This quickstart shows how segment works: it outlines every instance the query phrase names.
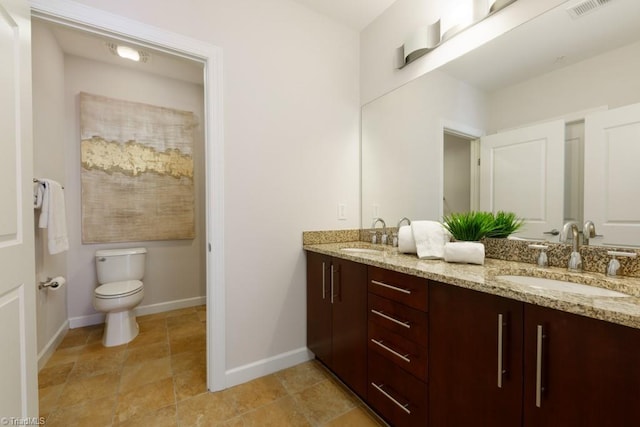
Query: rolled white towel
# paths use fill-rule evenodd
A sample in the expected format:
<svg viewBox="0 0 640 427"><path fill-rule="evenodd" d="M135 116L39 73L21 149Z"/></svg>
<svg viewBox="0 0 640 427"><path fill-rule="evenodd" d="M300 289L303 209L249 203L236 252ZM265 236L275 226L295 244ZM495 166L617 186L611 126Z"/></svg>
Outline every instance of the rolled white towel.
<svg viewBox="0 0 640 427"><path fill-rule="evenodd" d="M444 259L446 262L459 263L466 263L484 265L485 249L483 244L478 242L466 242L458 241L456 242L449 242L444 245Z"/></svg>
<svg viewBox="0 0 640 427"><path fill-rule="evenodd" d="M443 226L442 224L436 221L413 221L411 224L413 236L415 241L417 254L420 259L442 259L444 254L444 246L450 239L450 235Z"/></svg>
<svg viewBox="0 0 640 427"><path fill-rule="evenodd" d="M411 226L407 225L405 226L401 226L398 231L398 252L403 253L416 254L417 252L415 240L414 240L412 231Z"/></svg>

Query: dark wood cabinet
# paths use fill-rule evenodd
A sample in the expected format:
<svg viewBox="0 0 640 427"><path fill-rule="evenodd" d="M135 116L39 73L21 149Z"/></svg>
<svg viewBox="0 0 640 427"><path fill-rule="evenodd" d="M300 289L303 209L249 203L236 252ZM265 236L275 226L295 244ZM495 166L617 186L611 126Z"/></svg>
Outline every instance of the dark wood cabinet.
<svg viewBox="0 0 640 427"><path fill-rule="evenodd" d="M428 319L427 315L428 283L426 279L369 266L368 286L369 290L368 334L369 342L368 370L369 380L367 399L368 404L393 426L398 427L424 426L427 422L428 404L427 394L428 340Z"/></svg>
<svg viewBox="0 0 640 427"><path fill-rule="evenodd" d="M309 252L307 256L307 347L349 387L364 399L367 391L367 271L366 265Z"/></svg>
<svg viewBox="0 0 640 427"><path fill-rule="evenodd" d="M430 282L429 293L429 424L434 427L483 426L498 426L513 427L521 424L522 402L522 328L523 304L512 300L436 282Z"/></svg>
<svg viewBox="0 0 640 427"><path fill-rule="evenodd" d="M524 426L567 427L638 426L640 421L640 330L538 306L526 305L525 310L524 330L525 374L524 403Z"/></svg>

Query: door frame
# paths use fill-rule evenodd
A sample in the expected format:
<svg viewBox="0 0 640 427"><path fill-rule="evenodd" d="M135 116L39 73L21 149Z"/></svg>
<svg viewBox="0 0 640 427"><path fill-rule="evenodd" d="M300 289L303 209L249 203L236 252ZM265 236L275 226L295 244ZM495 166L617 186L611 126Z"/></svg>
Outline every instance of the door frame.
<svg viewBox="0 0 640 427"><path fill-rule="evenodd" d="M114 14L66 0L30 0L32 16L65 25L162 50L202 62L204 66L205 135L206 175L206 200L205 204L206 226L206 249L207 254L206 269L207 341L207 386L210 391L217 391L226 388L225 276L224 269L224 169L222 48L198 40Z"/></svg>

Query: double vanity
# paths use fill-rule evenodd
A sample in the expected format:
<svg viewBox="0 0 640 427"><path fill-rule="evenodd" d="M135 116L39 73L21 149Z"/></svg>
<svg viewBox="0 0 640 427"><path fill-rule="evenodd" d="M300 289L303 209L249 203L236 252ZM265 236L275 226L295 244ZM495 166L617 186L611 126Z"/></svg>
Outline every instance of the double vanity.
<svg viewBox="0 0 640 427"><path fill-rule="evenodd" d="M637 277L610 278L600 273L570 273L564 268L539 268L534 264L487 258L484 266L455 264L419 259L414 255L399 254L396 248L338 239L339 244L304 240L307 257L307 343L310 351L391 426L563 426L632 426L640 420L640 281Z"/></svg>

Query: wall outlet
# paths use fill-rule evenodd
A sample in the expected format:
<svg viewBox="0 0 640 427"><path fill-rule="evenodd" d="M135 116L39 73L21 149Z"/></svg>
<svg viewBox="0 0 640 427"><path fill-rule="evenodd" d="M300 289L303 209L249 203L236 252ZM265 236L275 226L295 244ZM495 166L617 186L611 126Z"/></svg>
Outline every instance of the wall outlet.
<svg viewBox="0 0 640 427"><path fill-rule="evenodd" d="M345 220L347 219L346 210L346 205L343 203L339 203L338 206L338 211L337 216L338 220Z"/></svg>

